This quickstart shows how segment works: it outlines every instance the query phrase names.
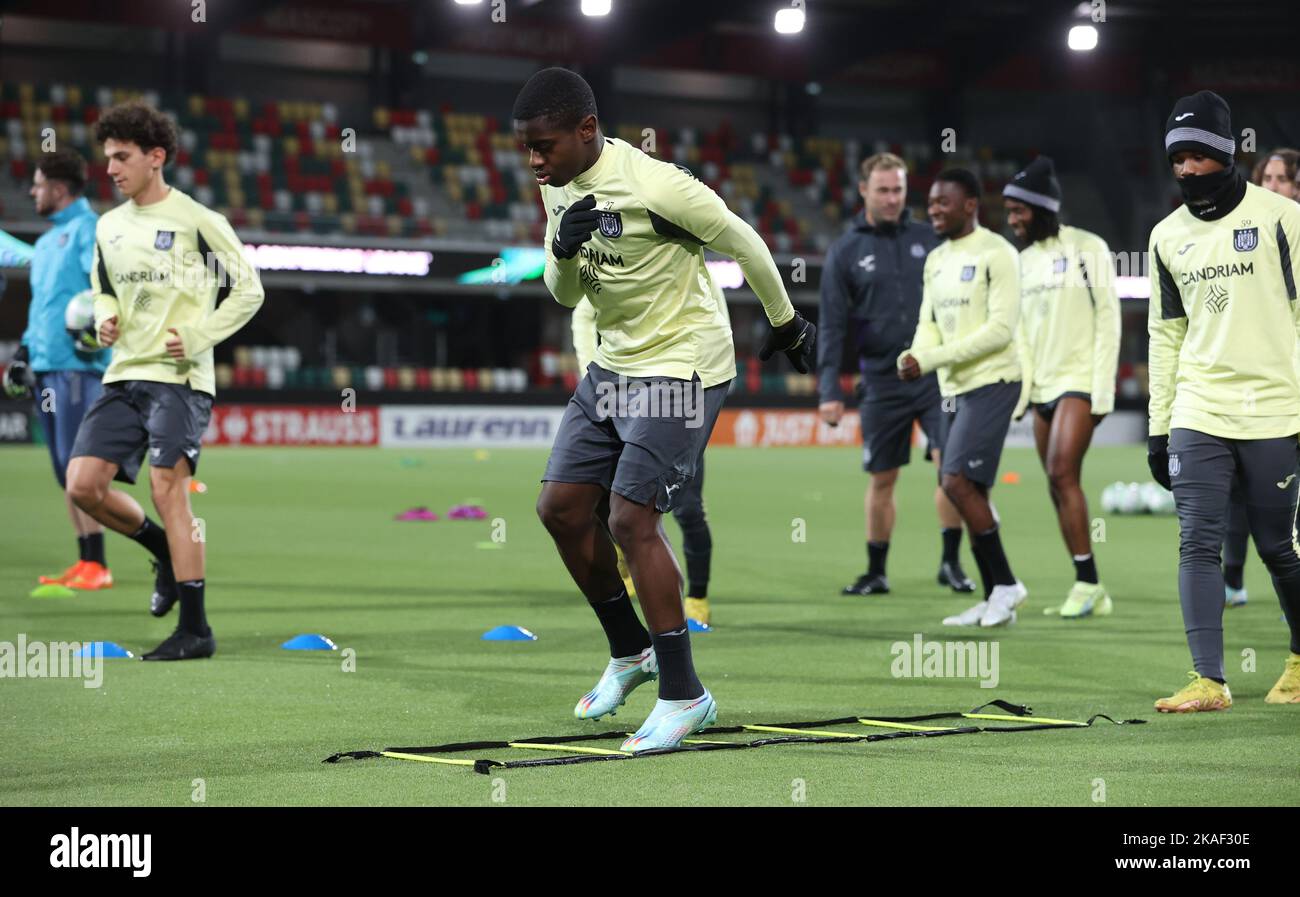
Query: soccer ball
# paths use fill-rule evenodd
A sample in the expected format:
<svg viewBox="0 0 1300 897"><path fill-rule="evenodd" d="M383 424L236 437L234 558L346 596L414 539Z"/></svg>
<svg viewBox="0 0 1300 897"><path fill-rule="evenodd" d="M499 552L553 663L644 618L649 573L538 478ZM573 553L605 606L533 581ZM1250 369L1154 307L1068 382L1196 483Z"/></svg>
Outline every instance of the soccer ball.
<svg viewBox="0 0 1300 897"><path fill-rule="evenodd" d="M65 327L77 350L83 352L93 352L100 349L94 324L94 291L86 290L72 296L65 309Z"/></svg>
<svg viewBox="0 0 1300 897"><path fill-rule="evenodd" d="M1118 481L1104 487L1101 498L1101 506L1104 513L1109 514L1113 514L1120 513L1120 506L1121 498L1126 488L1127 484Z"/></svg>
<svg viewBox="0 0 1300 897"><path fill-rule="evenodd" d="M1155 483L1149 482L1142 485L1141 489L1142 497L1142 502L1147 512L1154 515L1165 515L1172 514L1175 509L1172 493Z"/></svg>
<svg viewBox="0 0 1300 897"><path fill-rule="evenodd" d="M1127 515L1144 513L1148 509L1143 488L1136 482L1115 482L1104 488L1102 496L1102 508L1105 513Z"/></svg>
<svg viewBox="0 0 1300 897"><path fill-rule="evenodd" d="M1121 514L1137 514L1145 511L1145 506L1140 485L1133 482L1125 484L1120 500L1120 505L1119 509Z"/></svg>

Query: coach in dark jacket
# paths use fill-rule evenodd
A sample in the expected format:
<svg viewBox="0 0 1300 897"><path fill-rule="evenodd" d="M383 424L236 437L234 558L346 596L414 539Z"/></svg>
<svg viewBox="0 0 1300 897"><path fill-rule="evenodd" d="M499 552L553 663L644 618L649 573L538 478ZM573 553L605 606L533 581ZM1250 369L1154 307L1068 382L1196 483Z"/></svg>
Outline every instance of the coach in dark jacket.
<svg viewBox="0 0 1300 897"><path fill-rule="evenodd" d="M909 463L914 422L919 423L928 440L927 452L937 463L941 446L941 397L934 373L911 382L899 381L895 362L914 334L922 297L922 277L927 254L941 242L928 223L912 222L906 209L906 164L894 154L878 153L862 162L859 189L865 204L864 219L834 242L827 254L821 280L818 371L821 419L837 426L845 410L840 378L846 334L852 333L862 378L861 426L864 449L863 466L870 476L865 498L868 570L842 592L846 594L868 595L889 592L886 561L895 515L894 488L901 466ZM943 552L937 582L961 593L975 588L962 571L959 560L961 525L959 515L936 485L935 502L942 528Z"/></svg>

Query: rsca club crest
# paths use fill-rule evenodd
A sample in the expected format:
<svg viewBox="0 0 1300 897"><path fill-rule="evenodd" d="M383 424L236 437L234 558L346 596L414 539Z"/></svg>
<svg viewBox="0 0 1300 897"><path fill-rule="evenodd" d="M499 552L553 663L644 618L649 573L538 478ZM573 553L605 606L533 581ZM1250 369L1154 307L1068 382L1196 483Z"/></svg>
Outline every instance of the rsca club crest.
<svg viewBox="0 0 1300 897"><path fill-rule="evenodd" d="M1234 229L1234 249L1239 252L1246 252L1253 251L1258 246L1258 228L1256 227Z"/></svg>
<svg viewBox="0 0 1300 897"><path fill-rule="evenodd" d="M623 225L620 212L616 211L600 211L598 214L598 224L601 235L607 238L612 239L620 237L623 232Z"/></svg>
<svg viewBox="0 0 1300 897"><path fill-rule="evenodd" d="M926 253L924 246L919 243L913 243L911 246L911 256L918 259L925 257Z"/></svg>
<svg viewBox="0 0 1300 897"><path fill-rule="evenodd" d="M1181 471L1180 459L1178 454L1170 454L1168 461L1168 470L1170 477L1177 477Z"/></svg>
<svg viewBox="0 0 1300 897"><path fill-rule="evenodd" d="M168 231L160 230L156 232L155 249L164 251L172 249L174 239L174 231Z"/></svg>
<svg viewBox="0 0 1300 897"><path fill-rule="evenodd" d="M972 265L963 266L960 277L961 281L971 281L974 279L976 271L976 266Z"/></svg>

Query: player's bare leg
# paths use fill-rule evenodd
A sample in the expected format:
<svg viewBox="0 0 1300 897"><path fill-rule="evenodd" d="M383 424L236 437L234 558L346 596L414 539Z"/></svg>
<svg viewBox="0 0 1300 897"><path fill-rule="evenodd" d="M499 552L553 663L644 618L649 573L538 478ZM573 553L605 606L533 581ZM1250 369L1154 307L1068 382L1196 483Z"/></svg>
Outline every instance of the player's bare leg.
<svg viewBox="0 0 1300 897"><path fill-rule="evenodd" d="M150 467L150 477L153 502L163 522L172 561L172 568L178 582L203 579L205 563L205 533L202 526L197 526L191 510L189 487L191 472L188 461L182 457L173 468Z"/></svg>
<svg viewBox="0 0 1300 897"><path fill-rule="evenodd" d="M113 578L103 558L103 526L94 518L77 506L65 487L65 503L82 552L87 550L86 545L97 544L98 559L94 558L95 549L91 549L92 559L84 558L59 577L42 577L41 582L57 583L80 590L96 590L113 587Z"/></svg>
<svg viewBox="0 0 1300 897"><path fill-rule="evenodd" d="M998 625L1015 620L1014 610L1023 600L1026 593L1022 585L1016 580L1002 546L996 518L987 495L987 487L960 474L946 473L941 477L941 487L958 511L970 534L972 547L983 580L985 599L961 614L945 618L944 625Z"/></svg>
<svg viewBox="0 0 1300 897"><path fill-rule="evenodd" d="M960 528L963 522L957 509L948 497L941 486L936 485L934 496L934 502L936 513L942 527L946 529L953 528ZM932 449L931 458L936 468L940 468L942 462L940 449Z"/></svg>
<svg viewBox="0 0 1300 897"><path fill-rule="evenodd" d="M864 499L866 524L866 537L869 542L886 542L890 541L896 518L896 508L894 496L895 488L900 470L896 468L888 471L871 472Z"/></svg>
<svg viewBox="0 0 1300 897"><path fill-rule="evenodd" d="M580 719L596 719L607 714L614 714L634 688L658 675L650 635L641 622L618 570L618 559L610 529L610 495L601 485L548 481L543 484L536 511L551 536L567 569L599 620L608 640L610 657L604 673L593 689L579 699L573 713Z"/></svg>
<svg viewBox="0 0 1300 897"><path fill-rule="evenodd" d="M962 520L958 511L944 491L941 485L936 485L933 499L937 517L940 523L943 548L940 567L937 579L940 585L945 585L959 593L975 592L975 585L965 573L960 562L960 541L962 530ZM942 458L941 451L935 447L929 453L937 471L941 470Z"/></svg>
<svg viewBox="0 0 1300 897"><path fill-rule="evenodd" d="M662 525L662 514L655 509L652 502L642 506L616 494L611 497L610 529L625 554L647 625L653 634L683 629L686 625L682 600L684 577Z"/></svg>
<svg viewBox="0 0 1300 897"><path fill-rule="evenodd" d="M711 724L717 716L716 704L695 673L682 598L684 577L662 527L662 515L651 501L642 506L616 493L611 497L610 529L625 555L650 632L659 674L659 700L651 714L634 735L623 743L622 750L634 751L672 741L665 733L673 731L696 731Z"/></svg>
<svg viewBox="0 0 1300 897"><path fill-rule="evenodd" d="M127 536L145 547L154 557L155 583L150 602L151 613L162 617L179 598L170 566L170 556L165 533L161 526L149 520L140 504L129 493L110 487L120 466L108 460L91 456L78 456L70 459L66 477L66 494L73 505L82 513L106 527Z"/></svg>
<svg viewBox="0 0 1300 897"><path fill-rule="evenodd" d="M622 594L623 585L618 569L615 547L607 528L609 501L607 492L598 484L548 482L544 483L537 507L539 517L554 541L564 563L575 583L588 601L594 605Z"/></svg>
<svg viewBox="0 0 1300 897"><path fill-rule="evenodd" d="M1057 513L1062 536L1075 568L1075 584L1060 613L1068 618L1110 613L1111 601L1100 584L1091 545L1086 498L1080 485L1083 460L1099 418L1092 416L1090 402L1078 397L1067 396L1059 399L1050 423L1034 413L1035 444L1049 482L1049 494Z"/></svg>
<svg viewBox="0 0 1300 897"><path fill-rule="evenodd" d="M101 524L88 514L81 510L65 492L65 497L70 519L78 536L84 536L102 534L103 528Z"/></svg>
<svg viewBox="0 0 1300 897"><path fill-rule="evenodd" d="M1063 397L1059 401L1052 421L1046 447L1040 453L1048 479L1051 498L1058 511L1060 527L1066 546L1075 558L1092 553L1087 514L1087 502L1080 485L1083 458L1091 442L1094 426L1089 403L1081 398ZM1036 443L1038 439L1038 430L1045 422L1035 414Z"/></svg>
<svg viewBox="0 0 1300 897"><path fill-rule="evenodd" d="M110 487L120 466L104 459L87 456L78 456L70 460L67 473L67 496L75 507L94 520L123 535L132 536L141 526L145 518L145 513L137 501L128 493Z"/></svg>
<svg viewBox="0 0 1300 897"><path fill-rule="evenodd" d="M890 591L886 573L887 555L896 518L896 507L894 495L899 469L869 472L869 479L864 495L864 513L868 563L867 571L852 584L843 590L844 594L862 595L885 594Z"/></svg>
<svg viewBox="0 0 1300 897"><path fill-rule="evenodd" d="M150 482L153 502L163 521L170 562L180 606L178 626L174 633L153 651L142 656L146 660L180 660L211 656L215 651L215 641L207 621L205 607L205 529L201 521L194 519L190 505L189 488L192 472L189 462L183 455L172 468L150 466Z"/></svg>
<svg viewBox="0 0 1300 897"><path fill-rule="evenodd" d="M951 502L969 531L972 535L992 529L996 524L985 487L970 480L962 474L944 474L941 479L941 489Z"/></svg>

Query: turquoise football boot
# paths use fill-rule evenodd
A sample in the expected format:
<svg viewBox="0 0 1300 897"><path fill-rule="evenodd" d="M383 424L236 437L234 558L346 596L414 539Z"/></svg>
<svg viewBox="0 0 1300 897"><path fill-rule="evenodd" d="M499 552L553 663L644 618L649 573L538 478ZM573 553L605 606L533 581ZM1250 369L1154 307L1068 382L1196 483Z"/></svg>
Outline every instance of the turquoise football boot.
<svg viewBox="0 0 1300 897"><path fill-rule="evenodd" d="M602 676L594 688L581 698L575 707L574 714L578 719L597 719L607 714L614 715L619 707L624 704L628 695L641 684L657 679L657 663L653 647L649 647L639 654L621 658L611 658Z"/></svg>
<svg viewBox="0 0 1300 897"><path fill-rule="evenodd" d="M621 750L632 752L678 747L686 736L711 726L717 719L717 706L712 696L706 689L703 695L695 699L678 701L658 700L652 712L636 733L623 742Z"/></svg>

